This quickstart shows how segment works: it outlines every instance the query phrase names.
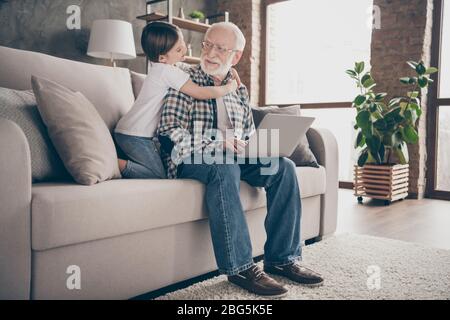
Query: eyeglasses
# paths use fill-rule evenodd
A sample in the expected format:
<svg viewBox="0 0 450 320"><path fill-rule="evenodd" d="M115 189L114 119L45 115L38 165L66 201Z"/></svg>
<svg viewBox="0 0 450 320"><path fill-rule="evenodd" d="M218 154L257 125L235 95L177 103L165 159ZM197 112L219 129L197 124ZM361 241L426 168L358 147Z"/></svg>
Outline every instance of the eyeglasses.
<svg viewBox="0 0 450 320"><path fill-rule="evenodd" d="M203 50L208 51L212 50L214 48L222 55L228 54L228 53L240 51L238 50L228 49L219 45L216 45L207 41L203 41L202 44L201 42Z"/></svg>

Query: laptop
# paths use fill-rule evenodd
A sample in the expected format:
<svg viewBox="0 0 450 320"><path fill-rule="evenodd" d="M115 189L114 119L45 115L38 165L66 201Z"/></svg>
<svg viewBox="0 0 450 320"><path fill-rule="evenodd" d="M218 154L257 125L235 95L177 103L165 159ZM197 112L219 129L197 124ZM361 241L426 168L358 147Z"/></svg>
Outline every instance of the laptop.
<svg viewBox="0 0 450 320"><path fill-rule="evenodd" d="M297 116L293 115L267 114L263 119L254 134L249 139L244 151L239 154L238 157L253 158L280 157L290 157L298 145L315 119L314 117Z"/></svg>

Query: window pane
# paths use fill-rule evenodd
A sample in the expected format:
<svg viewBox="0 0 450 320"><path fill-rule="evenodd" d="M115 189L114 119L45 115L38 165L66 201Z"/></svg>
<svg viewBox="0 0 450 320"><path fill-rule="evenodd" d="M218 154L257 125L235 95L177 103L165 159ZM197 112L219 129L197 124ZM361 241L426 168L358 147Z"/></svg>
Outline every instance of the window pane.
<svg viewBox="0 0 450 320"><path fill-rule="evenodd" d="M450 142L450 106L442 106L438 108L439 112L438 143L437 160L437 190L450 191Z"/></svg>
<svg viewBox="0 0 450 320"><path fill-rule="evenodd" d="M443 18L442 43L441 47L441 51L440 58L441 56L440 71L440 83L439 94L440 98L450 98L450 1L446 0L448 1L443 1L443 11L444 9Z"/></svg>
<svg viewBox="0 0 450 320"><path fill-rule="evenodd" d="M346 0L343 6L341 1L329 0L317 0L313 1L288 1L267 6L267 23L266 100L268 104L310 103L329 102L345 102L352 101L358 92L354 83L344 71L353 67L355 61L365 61L369 66L370 58L371 29L373 0Z"/></svg>
<svg viewBox="0 0 450 320"><path fill-rule="evenodd" d="M357 131L354 128L355 123L356 109L352 108L335 108L333 109L302 109L301 113L304 116L311 116L316 118L311 127L320 128L325 128L331 131L334 135L337 141L339 153L339 181L353 181L353 167L357 162L357 157L360 150L353 149Z"/></svg>

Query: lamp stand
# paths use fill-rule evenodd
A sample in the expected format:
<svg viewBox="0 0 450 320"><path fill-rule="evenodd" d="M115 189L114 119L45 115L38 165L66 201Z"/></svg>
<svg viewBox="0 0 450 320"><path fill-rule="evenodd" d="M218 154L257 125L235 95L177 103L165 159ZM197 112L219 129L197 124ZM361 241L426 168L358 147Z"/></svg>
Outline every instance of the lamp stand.
<svg viewBox="0 0 450 320"><path fill-rule="evenodd" d="M115 68L116 66L116 61L114 59L112 53L111 56L111 60L110 58L111 66Z"/></svg>

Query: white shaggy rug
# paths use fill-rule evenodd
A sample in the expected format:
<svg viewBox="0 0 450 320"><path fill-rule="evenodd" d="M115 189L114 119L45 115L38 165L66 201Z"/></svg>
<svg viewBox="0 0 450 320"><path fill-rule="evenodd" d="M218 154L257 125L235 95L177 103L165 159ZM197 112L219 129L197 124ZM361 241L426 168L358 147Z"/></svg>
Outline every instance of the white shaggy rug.
<svg viewBox="0 0 450 320"><path fill-rule="evenodd" d="M285 285L289 290L289 294L281 299L299 300L316 299L450 299L450 251L401 241L362 235L346 234L332 237L309 246L303 247L303 257L304 265L322 274L325 279L324 286L317 288L309 288L298 285L291 281L277 276L272 276ZM226 276L222 275L157 298L163 300L173 300L228 299L232 300L257 299L265 299L248 292L228 282Z"/></svg>

